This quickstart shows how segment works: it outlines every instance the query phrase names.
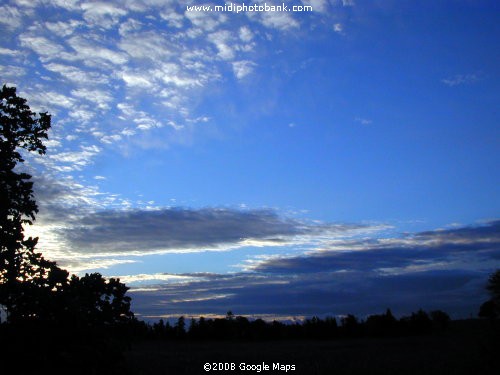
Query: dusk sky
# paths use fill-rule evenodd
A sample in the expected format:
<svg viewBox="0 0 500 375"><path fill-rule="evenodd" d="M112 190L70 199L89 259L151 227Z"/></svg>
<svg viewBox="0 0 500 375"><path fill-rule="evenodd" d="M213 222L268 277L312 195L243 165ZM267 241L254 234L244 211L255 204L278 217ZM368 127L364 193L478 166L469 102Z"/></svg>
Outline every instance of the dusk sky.
<svg viewBox="0 0 500 375"><path fill-rule="evenodd" d="M231 4L223 1L120 0L104 1L56 0L0 0L0 77L3 84L15 86L34 111L53 114L46 156L27 157L26 167L33 176L40 211L35 225L26 232L40 237L38 251L79 276L92 271L119 278L131 287L132 309L140 318L154 320L161 317L233 314L279 318L355 314L361 317L391 308L396 316L420 309L442 309L454 317L476 316L480 304L488 298L484 288L489 274L500 265L500 180L499 176L500 2L493 0L406 1L402 0L328 0L284 1L291 11L239 12L189 11L186 6ZM253 0L245 5L279 5L283 2ZM312 11L292 12L292 5L312 5Z"/></svg>

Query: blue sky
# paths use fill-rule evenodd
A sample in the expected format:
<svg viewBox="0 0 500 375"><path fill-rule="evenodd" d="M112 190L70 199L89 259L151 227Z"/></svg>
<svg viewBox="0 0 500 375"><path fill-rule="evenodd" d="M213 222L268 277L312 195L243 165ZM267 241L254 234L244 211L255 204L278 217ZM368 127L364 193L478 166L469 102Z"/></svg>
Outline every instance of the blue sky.
<svg viewBox="0 0 500 375"><path fill-rule="evenodd" d="M188 12L186 6L196 4L220 5L225 2L157 1L4 0L0 4L0 75L3 84L14 85L35 111L49 111L53 117L47 156L28 158L40 209L36 224L26 230L40 237L39 250L74 273L100 272L107 276L118 276L130 286L136 312L145 318L185 314L222 314L231 309L236 314L271 316L305 316L312 314L376 313L390 307L399 315L422 308L448 310L453 316L469 316L486 297L483 285L500 258L498 181L499 4L494 1L389 1L318 0L285 2L312 6L312 12Z"/></svg>

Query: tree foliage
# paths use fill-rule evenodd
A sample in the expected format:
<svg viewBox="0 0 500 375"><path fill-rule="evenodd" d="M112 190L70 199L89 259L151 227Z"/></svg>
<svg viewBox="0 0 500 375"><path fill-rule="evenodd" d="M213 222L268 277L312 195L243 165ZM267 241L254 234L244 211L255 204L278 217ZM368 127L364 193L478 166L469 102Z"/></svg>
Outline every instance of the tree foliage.
<svg viewBox="0 0 500 375"><path fill-rule="evenodd" d="M38 211L33 192L33 183L29 174L19 171L15 168L24 161L21 150L44 154L46 149L42 141L46 138L51 119L47 113L41 113L37 116L29 107L24 99L17 96L15 88L3 86L0 92L0 303L6 307L7 311L13 312L20 306L26 305L33 291L40 282L39 276L48 272L42 268L47 264L41 261L41 255L34 251L38 238L24 238L23 225L32 224Z"/></svg>
<svg viewBox="0 0 500 375"><path fill-rule="evenodd" d="M16 95L16 88L4 86L0 92L0 304L6 309L9 322L36 321L62 321L79 325L113 324L127 321L133 318L133 314L130 310L130 297L125 295L128 288L117 279L106 280L98 273L88 274L80 278L74 275L69 278L69 273L35 251L38 238L25 238L23 226L32 224L38 209L34 196L32 176L18 169L25 162L22 152L31 152L43 155L47 151L43 141L48 139L48 131L51 125L51 116L45 112L37 114L31 111L25 99Z"/></svg>

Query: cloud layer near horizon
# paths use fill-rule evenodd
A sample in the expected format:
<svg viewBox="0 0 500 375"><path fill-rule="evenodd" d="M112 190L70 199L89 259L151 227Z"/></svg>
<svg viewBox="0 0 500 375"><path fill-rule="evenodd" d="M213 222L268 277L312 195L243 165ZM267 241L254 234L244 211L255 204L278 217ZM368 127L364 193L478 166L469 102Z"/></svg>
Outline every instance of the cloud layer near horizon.
<svg viewBox="0 0 500 375"><path fill-rule="evenodd" d="M164 283L152 277L136 291L132 290L136 310L145 317L155 318L187 314L196 315L209 313L223 314L228 310L258 315L269 314L277 316L331 315L354 313L362 316L383 311L390 307L396 314L407 314L420 308L429 309L441 309L451 312L454 317L466 317L477 312L478 306L488 297L484 288L488 273L494 270L500 258L500 221L495 221L479 226L422 232L415 235L375 240L363 240L341 241L328 249L319 250L298 256L275 256L258 260L252 264L251 271L231 274L190 274L176 275L179 279L175 282ZM138 280L129 279L132 284Z"/></svg>
<svg viewBox="0 0 500 375"><path fill-rule="evenodd" d="M42 208L37 225L45 229L40 242L63 264L77 271L100 269L129 262L135 262L152 254L177 253L180 257L208 251L231 251L248 248L247 252L234 273L205 272L201 264L197 273L118 274L132 289L134 310L145 318L154 319L161 316L178 315L223 314L228 310L238 313L277 316L354 313L361 315L379 312L390 306L396 314L405 314L418 308L447 310L459 318L475 314L478 306L487 297L484 287L487 276L498 263L500 256L500 221L492 221L473 226L461 226L415 233L397 234L388 225L328 223L299 219L272 209L210 208L128 208L116 197L115 209L110 208L110 197L69 181L57 183L38 177L37 196ZM263 251L252 255L253 249L261 247Z"/></svg>

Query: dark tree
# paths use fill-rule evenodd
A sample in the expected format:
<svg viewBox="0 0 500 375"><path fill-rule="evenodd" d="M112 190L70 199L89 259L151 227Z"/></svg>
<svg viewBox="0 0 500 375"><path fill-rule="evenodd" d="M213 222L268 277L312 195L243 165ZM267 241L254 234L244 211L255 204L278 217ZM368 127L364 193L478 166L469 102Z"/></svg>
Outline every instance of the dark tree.
<svg viewBox="0 0 500 375"><path fill-rule="evenodd" d="M484 318L493 319L497 317L496 305L494 301L492 300L488 300L481 305L480 308L478 316L481 318Z"/></svg>
<svg viewBox="0 0 500 375"><path fill-rule="evenodd" d="M497 301L498 303L500 300L500 269L497 269L489 278L487 288L491 295L493 300Z"/></svg>
<svg viewBox="0 0 500 375"><path fill-rule="evenodd" d="M32 112L24 99L16 95L16 88L4 86L0 92L0 304L6 308L8 314L13 318L23 305L30 304L29 297L40 280L40 276L49 273L53 265L42 261L41 255L34 251L38 238L24 238L23 225L32 224L38 211L33 192L33 183L29 174L17 170L16 166L24 162L22 151L44 154L46 149L43 143L51 124L51 117L46 113L36 114ZM35 282L28 284L24 282L29 280Z"/></svg>
<svg viewBox="0 0 500 375"><path fill-rule="evenodd" d="M184 338L186 334L185 325L186 325L184 316L180 316L182 317L179 317L176 323L174 328L175 330L175 334L177 338Z"/></svg>
<svg viewBox="0 0 500 375"><path fill-rule="evenodd" d="M387 309L385 314L377 315L372 315L368 317L365 323L366 328L369 335L378 336L389 336L394 335L397 331L397 327L398 323L396 319L393 315L390 309Z"/></svg>
<svg viewBox="0 0 500 375"><path fill-rule="evenodd" d="M479 316L485 318L495 318L500 316L500 269L498 269L489 277L488 282L486 288L489 292L491 296L490 300L487 301L480 306Z"/></svg>
<svg viewBox="0 0 500 375"><path fill-rule="evenodd" d="M0 303L7 312L9 322L29 320L66 322L97 325L130 322L133 318L133 314L130 310L130 297L125 295L128 288L117 279L106 280L98 273L87 275L81 278L74 275L68 280L69 273L58 267L56 263L45 259L35 249L38 238L25 238L23 226L32 224L38 211L33 192L33 183L30 175L18 169L24 162L22 152L32 152L45 155L46 148L42 142L48 138L47 133L51 125L51 117L46 113L36 114L32 112L24 99L16 95L16 88L4 86L0 92Z"/></svg>
<svg viewBox="0 0 500 375"><path fill-rule="evenodd" d="M341 330L343 335L352 336L354 336L358 334L359 328L359 324L358 320L354 315L350 314L347 315L341 318Z"/></svg>
<svg viewBox="0 0 500 375"><path fill-rule="evenodd" d="M105 324L114 324L126 322L133 318L133 314L130 310L130 297L125 296L128 288L117 279L111 278L107 280L98 273L92 273L80 278L74 275L70 279L64 298L68 308L67 315L75 323L95 326Z"/></svg>

